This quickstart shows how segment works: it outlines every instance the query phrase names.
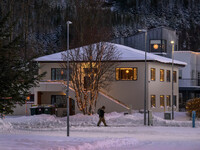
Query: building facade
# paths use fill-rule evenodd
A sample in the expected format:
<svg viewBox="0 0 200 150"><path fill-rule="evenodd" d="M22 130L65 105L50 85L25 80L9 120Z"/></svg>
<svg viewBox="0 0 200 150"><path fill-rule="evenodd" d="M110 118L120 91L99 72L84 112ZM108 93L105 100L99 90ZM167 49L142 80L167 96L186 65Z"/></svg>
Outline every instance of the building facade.
<svg viewBox="0 0 200 150"><path fill-rule="evenodd" d="M171 41L174 41L175 43L175 52L178 48L178 36L175 30L172 29L167 27L159 27L155 28L147 30L147 34L146 47L147 52L152 53L166 57L171 58L172 52L172 48ZM145 51L145 33L143 32L139 32L136 34L131 36L118 38L113 40L112 42L119 44L120 44L131 47L136 49Z"/></svg>
<svg viewBox="0 0 200 150"><path fill-rule="evenodd" d="M187 65L179 70L179 98L180 108L185 108L185 105L188 100L194 98L200 97L200 54L199 52L187 51L176 51L174 54L174 58L177 60L183 61L187 63Z"/></svg>
<svg viewBox="0 0 200 150"><path fill-rule="evenodd" d="M145 73L144 69L145 65L145 53L142 51L118 44L114 44L116 49L121 52L120 60L116 60L117 65L113 70L113 79L110 83L109 87L100 90L97 105L97 109L105 104L107 112L111 112L115 111L120 112L128 111L132 109L137 110L144 109L144 83ZM58 108L59 113L65 115L66 113L66 86L64 78L62 77L64 68L62 68L64 62L61 58L62 53L58 53L49 55L38 58L36 60L40 66L39 73L46 72L47 74L39 84L38 86L34 88L34 101L35 105L54 105ZM168 58L147 53L147 101L147 109L149 110L162 112L171 110L172 102L172 60ZM175 61L174 66L173 79L175 101L174 104L175 111L179 110L178 100L179 98L179 88L178 71L179 67L185 66L187 64L180 61ZM76 100L73 88L70 87L69 96L70 94L70 115L80 112L76 106Z"/></svg>

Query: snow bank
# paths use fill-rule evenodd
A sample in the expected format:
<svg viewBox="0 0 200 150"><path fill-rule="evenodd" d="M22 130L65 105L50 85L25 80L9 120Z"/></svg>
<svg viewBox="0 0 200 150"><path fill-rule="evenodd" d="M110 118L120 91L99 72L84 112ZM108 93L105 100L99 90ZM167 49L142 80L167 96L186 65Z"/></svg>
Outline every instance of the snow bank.
<svg viewBox="0 0 200 150"><path fill-rule="evenodd" d="M43 130L48 129L48 130L50 129L55 130L59 128L60 129L62 129L62 127L66 127L66 123L60 120L60 118L53 116L55 115L49 115L44 114L40 115L29 116L13 117L15 118L9 117L5 119L12 124L14 128L19 129L34 129L38 130L43 129Z"/></svg>
<svg viewBox="0 0 200 150"><path fill-rule="evenodd" d="M5 130L12 129L12 124L2 119L0 119L0 130Z"/></svg>
<svg viewBox="0 0 200 150"><path fill-rule="evenodd" d="M13 117L6 117L7 124L5 124L5 122L0 121L0 126L5 126L4 128L12 126L17 129L22 129L43 130L61 130L66 129L67 123L67 117L62 118L51 115L42 114L42 115L29 116ZM126 127L143 126L143 122L144 114L140 113L136 113L125 115L122 113L113 112L111 113L105 114L105 118L108 125L108 126L113 127ZM167 120L163 119L164 115L164 113L154 113L153 116L153 126L163 126L184 127L192 127L192 122L187 115L181 112L175 112L175 120ZM70 116L70 126L76 126L74 127L81 126L79 127L88 126L96 126L99 119L99 118L97 114L95 114L91 116L81 114L77 114L73 116ZM200 121L196 121L196 127L200 127ZM100 125L103 126L103 124Z"/></svg>
<svg viewBox="0 0 200 150"><path fill-rule="evenodd" d="M138 140L136 140L132 138L120 138L122 139L110 138L112 139L107 139L96 141L92 143L85 143L82 145L80 145L73 149L73 148L70 150L88 150L103 149L101 150L106 149L112 149L117 147L119 149L120 147L129 146L133 146L133 147L139 143Z"/></svg>

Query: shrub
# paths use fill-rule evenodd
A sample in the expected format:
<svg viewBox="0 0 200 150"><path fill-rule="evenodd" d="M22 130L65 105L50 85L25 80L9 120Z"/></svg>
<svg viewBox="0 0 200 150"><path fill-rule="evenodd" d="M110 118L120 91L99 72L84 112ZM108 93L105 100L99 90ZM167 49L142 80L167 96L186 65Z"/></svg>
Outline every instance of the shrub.
<svg viewBox="0 0 200 150"><path fill-rule="evenodd" d="M199 118L200 118L200 98L196 98L189 100L186 104L186 109L189 115L192 116L192 111L196 111L196 117Z"/></svg>

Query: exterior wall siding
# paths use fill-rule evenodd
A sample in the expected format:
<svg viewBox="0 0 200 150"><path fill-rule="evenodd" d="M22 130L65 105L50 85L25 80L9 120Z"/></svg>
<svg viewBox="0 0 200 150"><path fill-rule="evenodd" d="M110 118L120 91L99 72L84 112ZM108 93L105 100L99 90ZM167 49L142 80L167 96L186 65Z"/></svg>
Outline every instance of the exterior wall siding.
<svg viewBox="0 0 200 150"><path fill-rule="evenodd" d="M135 81L117 81L115 76L115 72L113 75L113 79L114 79L109 86L104 89L102 89L103 92L112 97L124 103L129 106L133 109L136 110L143 109L144 107L144 67L145 63L143 62L119 62L117 68L138 68L138 79ZM160 95L164 95L165 97L165 102L166 100L166 95L171 95L171 82L166 82L166 70L171 70L171 65L167 64L164 64L156 62L148 62L148 70L147 77L148 81L147 85L148 97L147 105L148 103L148 108L153 110L154 111L164 111L164 109L159 107L160 105ZM97 105L97 109L103 105L107 106L106 107L106 112L118 111L119 112L123 111L127 111L125 108L116 103L106 99L104 96L100 95L98 99ZM50 93L47 93L42 96L42 99L47 99L42 102L43 103L48 103L50 98L51 93L55 90L56 91L61 92L65 92L65 88L59 89L58 90L59 85L55 86L51 85L40 85L40 87L36 88L35 93L37 94L38 91L49 91ZM50 80L51 78L51 68L58 68L62 66L58 63L41 63L40 65L41 67L39 72L41 73L45 71L47 72L47 73L43 80ZM157 107L152 109L150 105L150 98L151 94L156 95L156 105ZM152 68L156 68L156 81L151 81L150 76L150 69ZM160 69L164 69L165 71L165 80L164 82L160 82L159 77L160 79ZM174 83L174 95L176 95L178 100L178 77L176 83ZM177 72L177 78L178 76L178 68L176 65L173 70ZM71 92L70 91L70 96L75 99L75 95ZM76 109L76 113L79 112L77 108ZM115 68L113 68L113 71L115 71ZM177 102L178 105L178 101Z"/></svg>

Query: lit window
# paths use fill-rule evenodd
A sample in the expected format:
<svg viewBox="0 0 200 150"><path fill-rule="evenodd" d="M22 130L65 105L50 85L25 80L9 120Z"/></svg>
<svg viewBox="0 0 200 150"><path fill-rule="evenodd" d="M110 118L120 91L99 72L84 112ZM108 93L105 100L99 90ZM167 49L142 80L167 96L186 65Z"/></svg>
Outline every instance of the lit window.
<svg viewBox="0 0 200 150"><path fill-rule="evenodd" d="M171 78L170 80L171 76L170 78L171 74L170 70L167 70L167 74L166 79L167 82L170 82Z"/></svg>
<svg viewBox="0 0 200 150"><path fill-rule="evenodd" d="M137 80L138 76L137 78L138 75L137 70L137 68L116 68L116 80Z"/></svg>
<svg viewBox="0 0 200 150"><path fill-rule="evenodd" d="M160 95L160 107L164 107L164 95Z"/></svg>
<svg viewBox="0 0 200 150"><path fill-rule="evenodd" d="M176 82L177 82L177 74L175 70L173 73L173 81Z"/></svg>
<svg viewBox="0 0 200 150"><path fill-rule="evenodd" d="M171 105L171 97L172 96L168 95L166 97L166 103L168 104L166 104L169 108Z"/></svg>
<svg viewBox="0 0 200 150"><path fill-rule="evenodd" d="M150 51L153 52L166 52L166 40L150 40Z"/></svg>
<svg viewBox="0 0 200 150"><path fill-rule="evenodd" d="M155 109L156 105L156 96L155 95L151 95L151 107L154 107Z"/></svg>
<svg viewBox="0 0 200 150"><path fill-rule="evenodd" d="M156 80L156 69L155 68L151 68L151 80L154 81Z"/></svg>
<svg viewBox="0 0 200 150"><path fill-rule="evenodd" d="M160 81L162 81L163 83L164 79L164 70L162 69L160 69Z"/></svg>

